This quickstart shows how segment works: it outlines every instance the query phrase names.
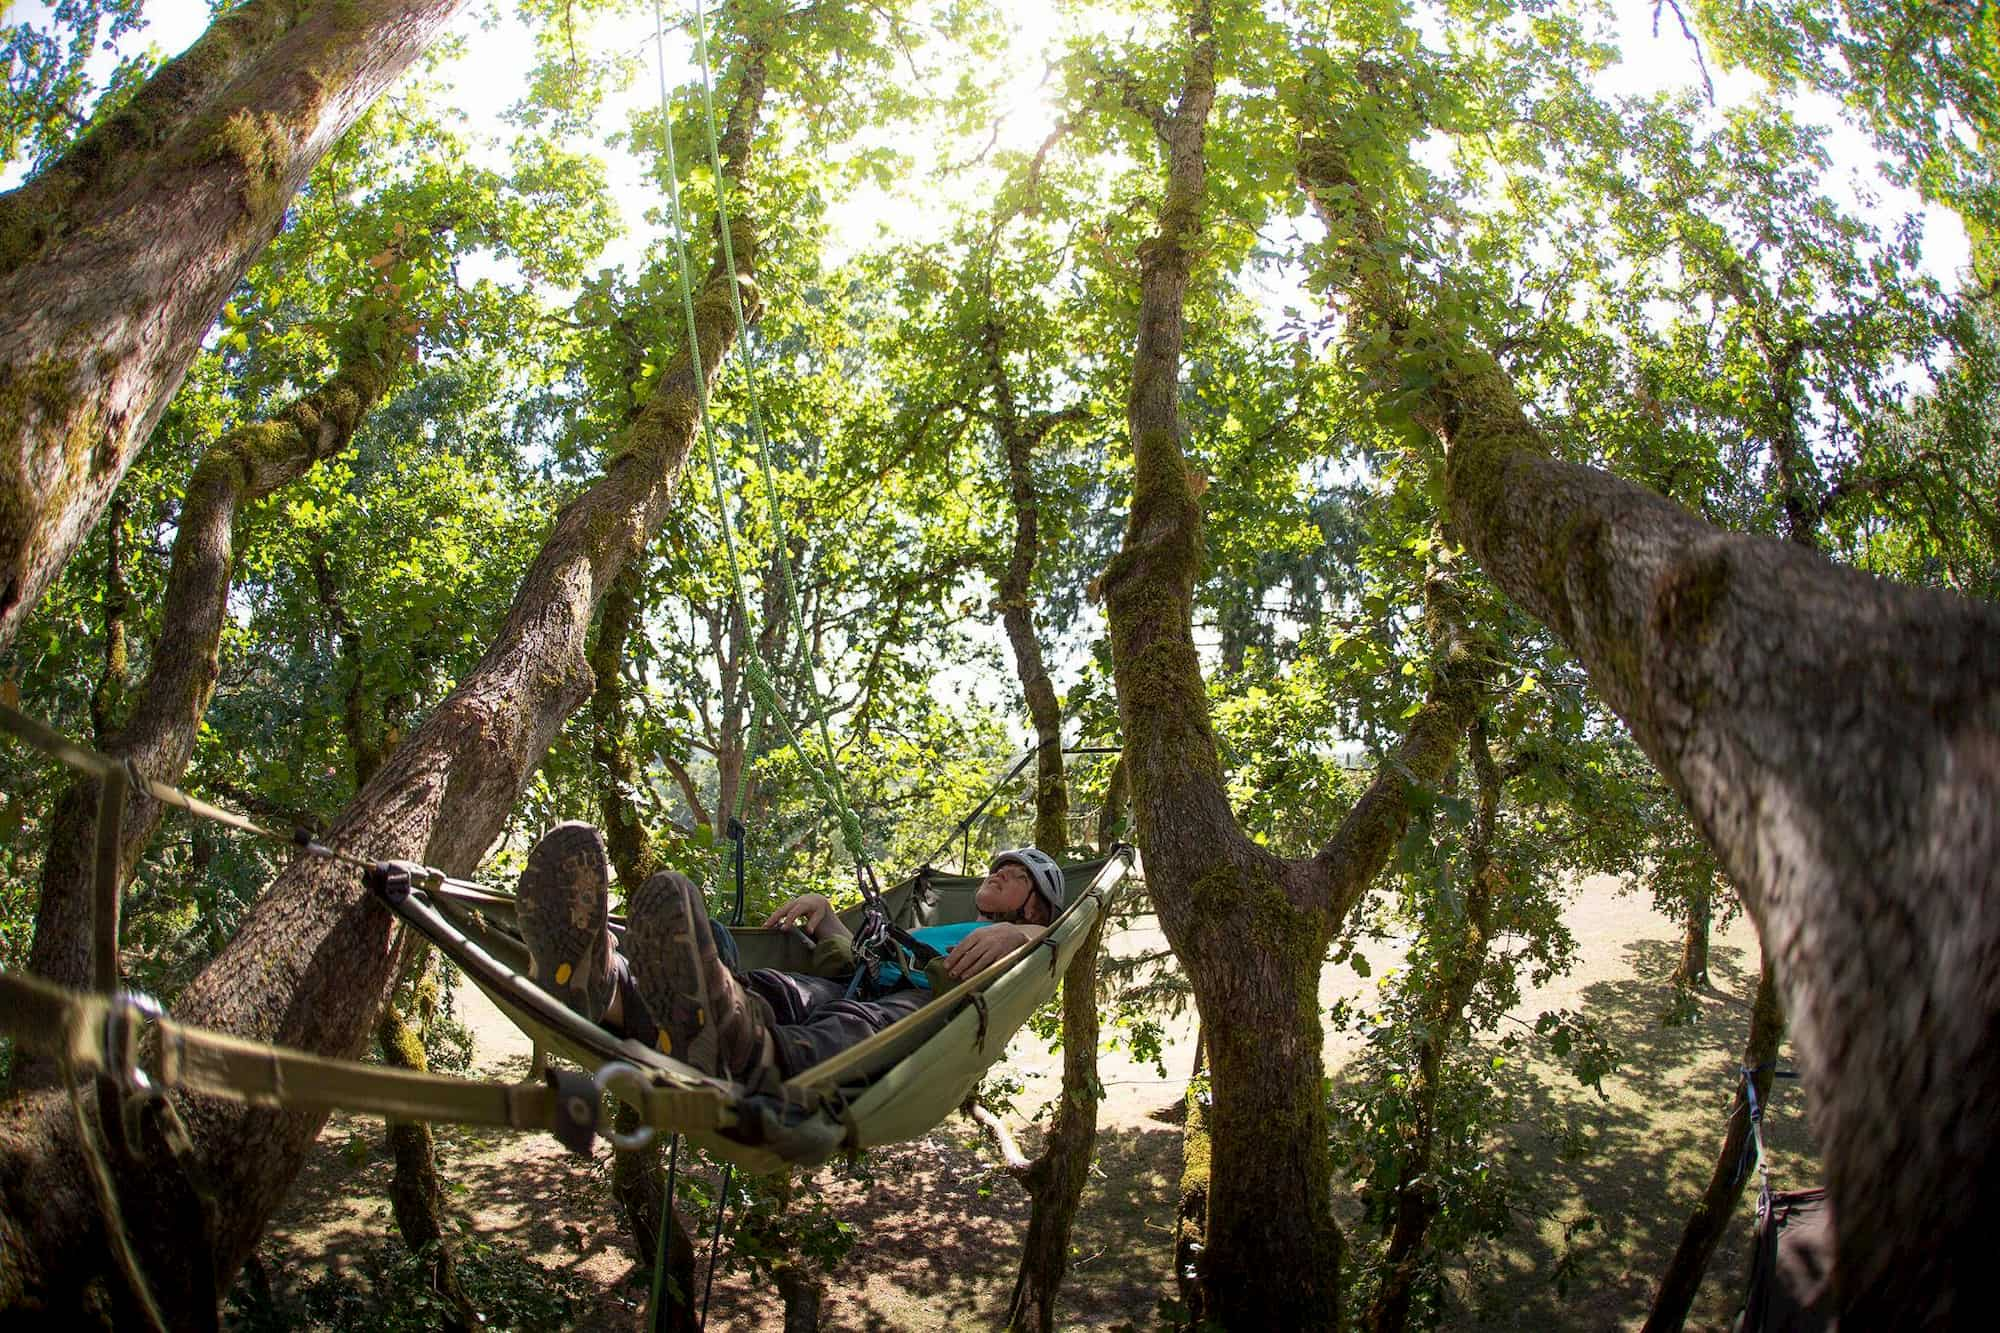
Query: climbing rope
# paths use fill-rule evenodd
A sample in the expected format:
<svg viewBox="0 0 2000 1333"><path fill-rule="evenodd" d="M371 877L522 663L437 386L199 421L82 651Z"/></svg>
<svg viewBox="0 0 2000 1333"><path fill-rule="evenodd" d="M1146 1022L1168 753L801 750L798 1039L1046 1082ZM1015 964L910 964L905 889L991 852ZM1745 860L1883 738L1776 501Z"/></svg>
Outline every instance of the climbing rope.
<svg viewBox="0 0 2000 1333"><path fill-rule="evenodd" d="M707 150L715 184L719 239L737 337L748 423L770 512L773 547L771 566L781 586L788 623L813 684L809 710L818 733L824 764L810 761L812 752L793 726L749 631L751 616L746 577L726 491L711 415L692 287L689 248L664 64L664 25L659 0L654 0L657 81L667 169L668 213L702 430L703 446L738 613L745 628L744 683L762 716L777 727L788 745L808 759L807 775L823 804L835 814L845 848L858 867L868 863L862 826L849 802L839 771L839 757L818 692L819 663L806 630L790 562L790 540L760 399L758 359L742 303L729 209L728 179L720 156L704 4L694 0L693 27ZM721 808L733 809L737 791L722 793Z"/></svg>

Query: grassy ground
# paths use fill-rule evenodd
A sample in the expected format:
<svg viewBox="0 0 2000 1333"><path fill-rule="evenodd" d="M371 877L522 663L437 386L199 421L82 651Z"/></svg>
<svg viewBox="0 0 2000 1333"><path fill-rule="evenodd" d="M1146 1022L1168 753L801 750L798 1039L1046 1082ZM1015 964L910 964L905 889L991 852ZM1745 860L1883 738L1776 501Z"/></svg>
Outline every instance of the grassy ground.
<svg viewBox="0 0 2000 1333"><path fill-rule="evenodd" d="M1582 885L1568 919L1581 944L1577 970L1523 999L1522 1018L1559 1006L1581 1007L1605 1023L1624 1061L1601 1097L1554 1068L1530 1062L1509 1067L1529 1112L1494 1148L1541 1189L1538 1203L1501 1242L1454 1257L1450 1330L1635 1328L1714 1158L1755 986L1754 940L1742 924L1716 937L1710 990L1695 1022L1667 1029L1659 1024L1678 943L1671 924L1605 879ZM854 1250L829 1290L824 1327L839 1330L940 1330L993 1325L1010 1292L1027 1203L963 1120L953 1120L922 1140L871 1154L862 1179L840 1168L822 1169L808 1187L857 1230ZM1173 1031L1162 1057L1168 1074L1114 1053L1101 1066L1107 1090L1094 1180L1077 1227L1075 1268L1065 1290L1065 1327L1154 1329L1156 1302L1172 1288L1167 1261L1179 1165L1178 1102L1191 1054L1191 1022ZM474 1234L571 1278L585 1297L570 1322L585 1328L634 1328L644 1296L609 1204L607 1154L579 1163L546 1139L443 1134L440 1143L457 1208ZM366 1282L364 1256L393 1242L379 1124L335 1119L263 1251L275 1298L288 1303L316 1274ZM1784 1084L1767 1121L1774 1179L1781 1189L1816 1183L1797 1085ZM782 1313L773 1286L724 1267L715 1276L710 1327L723 1331L777 1327ZM1689 1328L1726 1328L1744 1269L1752 1201L1747 1197L1706 1281ZM1057 1087L1058 1059L1022 1035L1002 1067L1022 1083L1017 1121L1032 1150L1034 1112ZM489 1073L519 1075L527 1044L469 991L460 992ZM1113 941L1121 953L1159 947L1159 936L1141 920ZM1357 994L1376 983L1330 968L1322 998ZM1398 953L1390 943L1370 950L1377 978ZM1328 1041L1328 1068L1337 1073L1349 1051L1339 1037Z"/></svg>

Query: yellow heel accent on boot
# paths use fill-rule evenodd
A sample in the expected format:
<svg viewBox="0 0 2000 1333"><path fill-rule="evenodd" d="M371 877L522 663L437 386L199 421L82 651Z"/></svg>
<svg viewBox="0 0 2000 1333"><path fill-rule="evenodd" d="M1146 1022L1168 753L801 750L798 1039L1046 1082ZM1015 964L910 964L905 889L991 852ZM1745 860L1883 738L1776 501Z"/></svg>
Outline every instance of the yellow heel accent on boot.
<svg viewBox="0 0 2000 1333"><path fill-rule="evenodd" d="M657 1033L656 1043L661 1053L667 1055L672 1055L672 1043L668 1033L663 1029Z"/></svg>
<svg viewBox="0 0 2000 1333"><path fill-rule="evenodd" d="M572 972L572 965L566 962L559 965L555 974L555 980L558 985L567 985Z"/></svg>

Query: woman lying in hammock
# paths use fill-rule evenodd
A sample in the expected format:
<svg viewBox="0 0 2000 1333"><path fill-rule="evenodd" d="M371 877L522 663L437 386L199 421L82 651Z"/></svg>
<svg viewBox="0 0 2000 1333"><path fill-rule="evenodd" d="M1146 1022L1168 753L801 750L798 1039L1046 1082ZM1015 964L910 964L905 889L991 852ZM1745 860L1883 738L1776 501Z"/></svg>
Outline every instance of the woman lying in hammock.
<svg viewBox="0 0 2000 1333"><path fill-rule="evenodd" d="M889 963L873 972L867 999L854 991L849 978L761 969L738 975L725 963L697 886L679 872L656 873L631 895L622 951L608 928L609 861L604 841L594 826L574 821L553 828L532 849L519 885L519 923L531 958L530 977L582 1015L621 1035L645 1042L707 1073L758 1088L803 1072L921 1007L930 999L929 979ZM969 977L1042 935L1064 903L1065 879L1054 861L1035 847L998 852L976 894L979 921L919 928L909 934L942 955L943 969L953 980ZM816 960L845 958L852 974L851 937L823 896L808 893L792 899L766 919L767 928L802 927L818 944Z"/></svg>

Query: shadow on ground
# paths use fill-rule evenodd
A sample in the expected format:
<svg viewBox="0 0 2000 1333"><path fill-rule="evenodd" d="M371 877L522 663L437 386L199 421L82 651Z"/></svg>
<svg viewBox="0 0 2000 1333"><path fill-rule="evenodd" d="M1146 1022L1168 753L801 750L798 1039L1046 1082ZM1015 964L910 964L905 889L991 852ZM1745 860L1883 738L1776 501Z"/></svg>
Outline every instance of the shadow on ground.
<svg viewBox="0 0 2000 1333"><path fill-rule="evenodd" d="M874 1151L855 1169L836 1162L814 1173L806 1190L855 1230L854 1248L828 1287L825 1329L878 1331L995 1325L1005 1310L1029 1210L1024 1190L992 1165L969 1121L955 1119L923 1139ZM567 1270L590 1284L595 1295L576 1316L576 1328L639 1328L646 1291L610 1202L608 1155L582 1161L543 1141L448 1132L438 1136L442 1171L451 1184L453 1211L469 1216L483 1240L523 1252L549 1271ZM1062 1301L1066 1327L1150 1329L1169 1258L1179 1132L1164 1123L1157 1129L1101 1132L1094 1181L1077 1219L1077 1257ZM305 1284L326 1274L365 1292L370 1281L363 1255L399 1243L386 1203L391 1170L377 1122L336 1118L297 1183L282 1217L259 1250L276 1302L296 1313ZM782 1303L774 1284L725 1252L712 1281L709 1328L724 1331L766 1330L782 1323ZM682 1198L712 1199L718 1181L703 1168L682 1176ZM712 1211L688 1214L704 1263Z"/></svg>
<svg viewBox="0 0 2000 1333"><path fill-rule="evenodd" d="M1626 934L1605 942L1623 953L1565 1001L1601 1022L1623 1059L1601 1098L1547 1061L1527 1060L1503 1071L1525 1112L1494 1146L1513 1170L1538 1186L1539 1201L1498 1241L1453 1257L1448 1331L1635 1329L1720 1145L1755 981L1753 956L1717 940L1697 1022L1662 1027L1677 944ZM856 1231L852 1254L827 1284L826 1330L890 1331L996 1327L1010 1294L1029 1205L1021 1188L994 1167L970 1122L956 1118L922 1140L872 1152L859 1172L837 1165L816 1171L805 1191ZM610 1202L608 1149L579 1161L546 1138L447 1132L439 1136L453 1209L487 1242L574 1276L592 1292L574 1327L638 1328L645 1294ZM1100 1133L1095 1174L1075 1230L1076 1255L1059 1314L1064 1329L1155 1330L1158 1299L1169 1292L1172 1225L1180 1166L1179 1089L1166 1084L1151 1118ZM365 1283L359 1256L397 1241L385 1201L390 1168L376 1121L334 1119L261 1252L279 1300L321 1272ZM726 1257L714 1280L710 1328L736 1333L782 1326L781 1299L769 1280ZM1725 1328L1741 1290L1755 1189L1753 1183L1711 1267L1689 1329ZM1793 1189L1817 1182L1798 1084L1784 1083L1766 1121L1775 1186ZM712 1198L714 1177L697 1171L695 1193Z"/></svg>
<svg viewBox="0 0 2000 1333"><path fill-rule="evenodd" d="M1539 1187L1538 1215L1523 1217L1500 1242L1466 1255L1454 1276L1460 1302L1445 1327L1463 1330L1636 1328L1648 1311L1656 1279L1677 1246L1685 1222L1708 1179L1725 1130L1757 976L1739 949L1717 945L1711 959L1711 981L1694 1021L1671 1028L1662 1024L1679 947L1664 940L1643 939L1623 946L1630 976L1591 983L1582 992L1583 1009L1601 1024L1622 1060L1601 1097L1552 1064L1535 1060L1509 1066L1501 1077L1528 1109L1505 1146L1512 1168ZM1757 1191L1754 1171L1732 1224L1710 1264L1688 1329L1726 1328L1741 1298ZM1764 1121L1774 1189L1800 1188L1817 1183L1815 1159L1797 1083L1782 1082Z"/></svg>

